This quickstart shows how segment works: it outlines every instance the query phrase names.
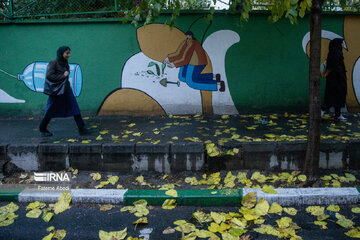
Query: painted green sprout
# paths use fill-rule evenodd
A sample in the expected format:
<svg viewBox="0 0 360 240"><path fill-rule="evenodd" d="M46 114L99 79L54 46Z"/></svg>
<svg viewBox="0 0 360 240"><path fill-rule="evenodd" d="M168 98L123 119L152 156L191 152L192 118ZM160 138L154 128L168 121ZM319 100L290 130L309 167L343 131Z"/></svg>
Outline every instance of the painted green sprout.
<svg viewBox="0 0 360 240"><path fill-rule="evenodd" d="M161 67L161 71L160 73L160 68L158 64L154 62L150 62L148 65L148 67L150 67L155 66L156 68L156 74L151 70L147 70L147 73L151 75L155 75L159 76L164 74L164 71L166 67L166 64L164 63L162 63Z"/></svg>

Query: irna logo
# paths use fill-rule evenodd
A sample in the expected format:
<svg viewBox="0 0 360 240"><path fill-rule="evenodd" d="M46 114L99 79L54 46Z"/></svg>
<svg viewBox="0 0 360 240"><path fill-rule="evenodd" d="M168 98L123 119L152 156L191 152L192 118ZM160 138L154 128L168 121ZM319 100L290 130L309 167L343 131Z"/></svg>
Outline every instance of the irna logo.
<svg viewBox="0 0 360 240"><path fill-rule="evenodd" d="M63 181L70 182L70 181L71 178L70 173L50 173L52 172L46 173L38 173L34 172L34 180L37 182L65 182Z"/></svg>

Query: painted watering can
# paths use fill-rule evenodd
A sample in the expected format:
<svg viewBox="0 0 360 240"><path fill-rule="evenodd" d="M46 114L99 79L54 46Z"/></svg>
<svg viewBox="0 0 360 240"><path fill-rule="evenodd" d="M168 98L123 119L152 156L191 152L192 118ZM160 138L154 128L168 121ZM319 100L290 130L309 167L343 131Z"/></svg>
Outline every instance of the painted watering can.
<svg viewBox="0 0 360 240"><path fill-rule="evenodd" d="M44 92L44 85L48 66L49 62L33 62L24 69L23 73L18 75L18 80L23 81L26 86L33 91L40 92ZM70 67L69 82L75 96L79 96L82 88L82 72L80 66L77 64L69 64Z"/></svg>

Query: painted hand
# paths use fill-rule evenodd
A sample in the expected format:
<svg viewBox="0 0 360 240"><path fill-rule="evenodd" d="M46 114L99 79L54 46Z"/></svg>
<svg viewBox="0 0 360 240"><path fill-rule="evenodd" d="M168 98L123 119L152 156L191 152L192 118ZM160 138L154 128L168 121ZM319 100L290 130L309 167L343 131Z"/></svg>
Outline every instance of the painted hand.
<svg viewBox="0 0 360 240"><path fill-rule="evenodd" d="M174 68L175 66L175 64L174 63L170 63L166 65L170 68Z"/></svg>
<svg viewBox="0 0 360 240"><path fill-rule="evenodd" d="M64 74L65 77L69 76L70 72L69 71L65 71Z"/></svg>
<svg viewBox="0 0 360 240"><path fill-rule="evenodd" d="M169 64L170 62L168 58L169 57L166 57L163 62L166 64Z"/></svg>

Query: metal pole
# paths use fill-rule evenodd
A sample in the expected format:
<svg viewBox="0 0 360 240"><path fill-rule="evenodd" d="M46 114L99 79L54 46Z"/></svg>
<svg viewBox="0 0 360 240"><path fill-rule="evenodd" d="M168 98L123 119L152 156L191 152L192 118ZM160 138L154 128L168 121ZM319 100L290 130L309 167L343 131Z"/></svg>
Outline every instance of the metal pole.
<svg viewBox="0 0 360 240"><path fill-rule="evenodd" d="M10 14L9 15L11 19L13 16L13 0L9 0L9 12Z"/></svg>
<svg viewBox="0 0 360 240"><path fill-rule="evenodd" d="M114 0L115 7L115 11L117 11L118 10L117 1L118 0Z"/></svg>

